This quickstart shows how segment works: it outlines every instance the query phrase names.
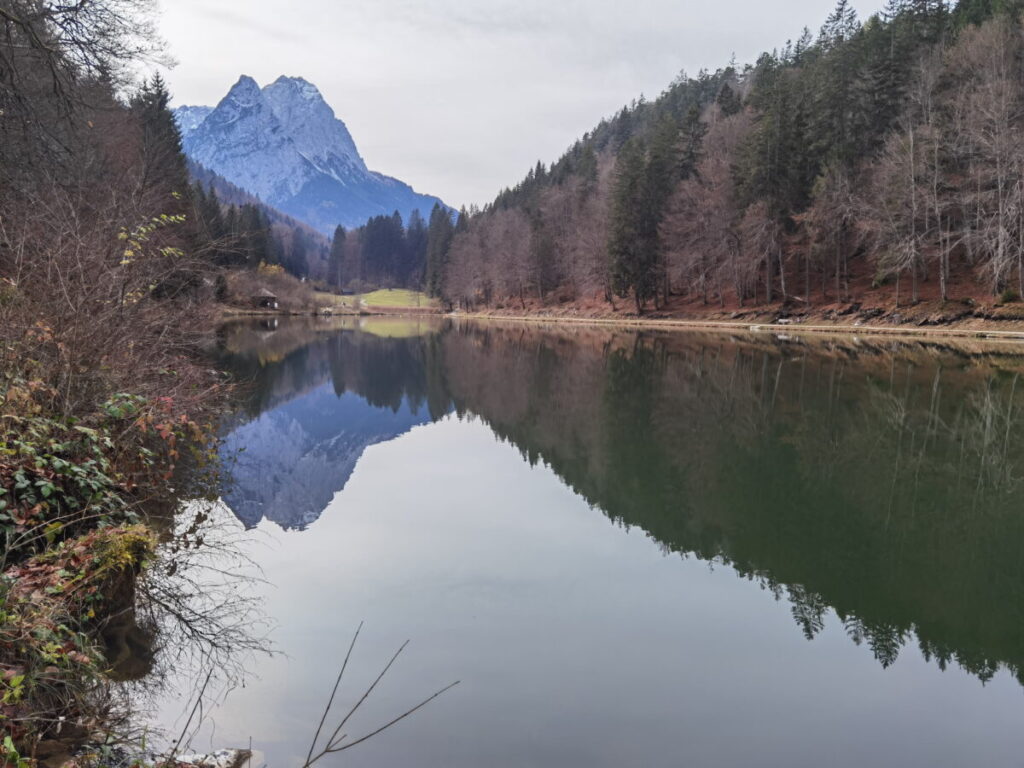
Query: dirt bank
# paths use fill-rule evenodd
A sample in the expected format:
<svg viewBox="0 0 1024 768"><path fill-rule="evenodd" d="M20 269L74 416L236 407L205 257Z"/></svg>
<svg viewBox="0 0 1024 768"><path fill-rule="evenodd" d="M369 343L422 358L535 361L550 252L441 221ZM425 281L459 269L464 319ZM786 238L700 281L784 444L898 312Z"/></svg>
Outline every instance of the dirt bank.
<svg viewBox="0 0 1024 768"><path fill-rule="evenodd" d="M867 301L841 302L808 307L798 302L780 303L768 306L725 308L678 300L666 307L639 315L623 302L618 302L616 308L603 301L575 302L551 306L527 303L525 307L485 309L475 312L456 312L450 316L539 322L580 323L643 327L738 330L799 334L836 334L979 338L1024 341L1024 302L986 304L970 299L943 302L933 299L910 306L896 307L888 303Z"/></svg>

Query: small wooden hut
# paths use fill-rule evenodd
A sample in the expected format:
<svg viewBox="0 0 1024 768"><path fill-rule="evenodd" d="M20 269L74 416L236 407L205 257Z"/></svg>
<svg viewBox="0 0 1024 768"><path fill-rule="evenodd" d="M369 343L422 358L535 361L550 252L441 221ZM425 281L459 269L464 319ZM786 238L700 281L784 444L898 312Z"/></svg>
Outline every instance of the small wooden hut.
<svg viewBox="0 0 1024 768"><path fill-rule="evenodd" d="M276 295L265 288L260 288L252 297L252 302L255 307L263 309L278 309L278 301Z"/></svg>

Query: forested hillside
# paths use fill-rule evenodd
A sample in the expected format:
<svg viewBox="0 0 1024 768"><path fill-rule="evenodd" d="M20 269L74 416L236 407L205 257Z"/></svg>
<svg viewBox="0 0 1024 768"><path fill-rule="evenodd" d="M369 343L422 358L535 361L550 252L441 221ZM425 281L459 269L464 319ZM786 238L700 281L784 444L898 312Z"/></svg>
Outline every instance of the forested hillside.
<svg viewBox="0 0 1024 768"><path fill-rule="evenodd" d="M986 297L1013 302L1024 290L1024 37L1018 0L890 0L882 11L861 22L847 0L840 0L817 34L805 28L796 40L742 68L734 64L693 77L681 76L652 102L641 98L576 142L564 156L549 167L539 162L516 187L502 191L488 207L462 215L449 247L430 249L424 272L427 289L457 306L528 308L559 302L603 301L638 311L679 303L737 306L774 303L796 308L853 301L870 291L900 303Z"/></svg>
<svg viewBox="0 0 1024 768"><path fill-rule="evenodd" d="M197 219L209 239L220 244L214 260L222 266L255 268L261 263L280 265L295 276L322 279L326 277L330 241L313 228L277 210L215 173L192 161L188 161L189 176L194 180L192 193Z"/></svg>

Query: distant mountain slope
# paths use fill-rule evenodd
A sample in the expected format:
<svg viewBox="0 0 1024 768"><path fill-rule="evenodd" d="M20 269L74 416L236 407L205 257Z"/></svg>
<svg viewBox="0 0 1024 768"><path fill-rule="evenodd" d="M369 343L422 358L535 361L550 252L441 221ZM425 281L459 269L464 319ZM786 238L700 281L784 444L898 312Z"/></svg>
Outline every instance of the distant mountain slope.
<svg viewBox="0 0 1024 768"><path fill-rule="evenodd" d="M252 204L264 214L278 243L279 250L278 257L283 265L295 272L296 276L305 276L320 279L324 277L332 240L321 232L308 224L273 207L209 169L190 159L187 163L190 178L205 190L212 190L222 205L240 207ZM301 265L296 262L295 243L300 232L303 241Z"/></svg>
<svg viewBox="0 0 1024 768"><path fill-rule="evenodd" d="M201 106L184 106L175 110L174 114L179 127L183 135L191 132L200 125L213 110L211 107Z"/></svg>
<svg viewBox="0 0 1024 768"><path fill-rule="evenodd" d="M426 216L440 199L418 193L403 182L369 170L358 151L351 134L314 85L301 78L282 77L262 88L250 77L243 75L216 107L181 106L175 111L188 157L278 209L331 236L337 224L352 228L364 224L370 217L399 211L406 221L415 208Z"/></svg>
<svg viewBox="0 0 1024 768"><path fill-rule="evenodd" d="M316 246L329 249L330 239L308 224L264 202L258 197L226 179L220 175L193 160L188 160L188 171L192 180L201 184L204 189L213 189L222 204L241 206L247 204L255 205L263 211L274 225L279 225L289 230L301 229Z"/></svg>

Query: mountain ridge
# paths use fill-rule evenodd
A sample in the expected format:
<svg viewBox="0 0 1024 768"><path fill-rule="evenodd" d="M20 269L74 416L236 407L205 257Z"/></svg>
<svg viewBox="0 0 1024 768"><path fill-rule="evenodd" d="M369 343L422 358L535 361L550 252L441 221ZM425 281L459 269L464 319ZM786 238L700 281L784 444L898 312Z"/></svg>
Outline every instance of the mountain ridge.
<svg viewBox="0 0 1024 768"><path fill-rule="evenodd" d="M436 197L419 193L403 181L369 170L344 122L338 118L315 85L300 77L281 76L263 88L249 75L242 75L215 107L183 105L173 111L182 135L183 148L191 160L214 172L268 204L330 236L339 224L349 228L363 225L372 216L392 214L396 209L406 221L415 209L426 215L437 203L445 204Z"/></svg>

